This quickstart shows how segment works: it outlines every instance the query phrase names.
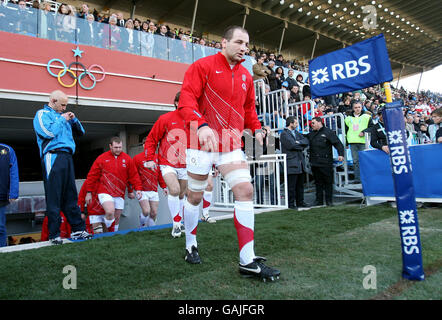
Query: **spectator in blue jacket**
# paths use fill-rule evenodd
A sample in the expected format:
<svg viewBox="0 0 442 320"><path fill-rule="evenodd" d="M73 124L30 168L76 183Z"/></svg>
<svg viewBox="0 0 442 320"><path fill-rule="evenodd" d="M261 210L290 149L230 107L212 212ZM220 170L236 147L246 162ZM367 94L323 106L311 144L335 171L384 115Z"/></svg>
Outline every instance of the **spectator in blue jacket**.
<svg viewBox="0 0 442 320"><path fill-rule="evenodd" d="M18 199L19 193L19 179L17 159L14 150L10 146L0 143L0 247L3 247L7 245L6 220L6 206L10 203Z"/></svg>

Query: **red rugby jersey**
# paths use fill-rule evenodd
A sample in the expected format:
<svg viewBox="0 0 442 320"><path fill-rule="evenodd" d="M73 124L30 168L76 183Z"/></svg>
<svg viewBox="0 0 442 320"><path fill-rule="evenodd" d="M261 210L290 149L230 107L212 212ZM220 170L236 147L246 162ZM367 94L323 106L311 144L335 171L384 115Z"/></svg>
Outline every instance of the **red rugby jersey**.
<svg viewBox="0 0 442 320"><path fill-rule="evenodd" d="M200 148L198 140L195 135L197 128L206 124L214 131L219 143L219 151L230 151L241 148L241 139L244 129L250 129L253 133L258 129L262 128L257 116L255 104L255 93L253 79L248 70L238 62L232 69L223 53L219 53L198 60L191 65L185 74L181 91L178 109L183 119L185 119L188 139L188 148L196 149Z"/></svg>
<svg viewBox="0 0 442 320"><path fill-rule="evenodd" d="M158 185L159 183L162 189L166 188L166 185L161 173L161 171L158 165L154 171L146 167L145 165L148 161L145 155L144 151L136 155L135 155L133 159L136 167L137 167L138 173L142 183L142 191L153 191L158 192ZM154 161L158 164L157 156Z"/></svg>
<svg viewBox="0 0 442 320"><path fill-rule="evenodd" d="M182 168L186 167L186 161L185 157L187 140L185 128L185 122L178 111L176 110L162 115L158 118L145 141L144 150L145 150L147 161L154 161L156 152L158 155L158 163L161 165L166 165L178 168ZM156 151L158 146L158 153Z"/></svg>
<svg viewBox="0 0 442 320"><path fill-rule="evenodd" d="M136 191L142 189L141 181L133 160L128 154L121 152L119 156L114 156L109 150L98 157L94 162L85 181L87 192L105 193L110 195L113 197L120 197L124 198L127 183L130 183Z"/></svg>

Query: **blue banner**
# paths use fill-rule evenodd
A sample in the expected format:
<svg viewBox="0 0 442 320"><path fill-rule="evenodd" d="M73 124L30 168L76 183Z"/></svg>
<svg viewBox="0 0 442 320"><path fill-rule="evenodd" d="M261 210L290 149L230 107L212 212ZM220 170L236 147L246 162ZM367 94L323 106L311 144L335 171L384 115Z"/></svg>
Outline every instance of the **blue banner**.
<svg viewBox="0 0 442 320"><path fill-rule="evenodd" d="M388 103L382 113L385 125L390 157L399 222L399 226L402 246L402 255L403 265L402 276L407 279L412 280L424 280L424 274L422 260L422 252L420 239L418 219L413 181L411 161L410 155L406 141L406 135L402 104L401 102Z"/></svg>
<svg viewBox="0 0 442 320"><path fill-rule="evenodd" d="M441 188L442 174L442 144L425 144L419 145L409 146L412 169L413 181L416 198L423 198L431 202L431 199L442 199L442 188ZM359 152L359 157L360 171L364 197L395 197L393 178L391 173L390 156L383 151L375 149Z"/></svg>
<svg viewBox="0 0 442 320"><path fill-rule="evenodd" d="M334 94L353 91L390 81L393 79L392 71L384 36L381 34L353 45L321 56L309 61L309 76L312 98L322 97Z"/></svg>

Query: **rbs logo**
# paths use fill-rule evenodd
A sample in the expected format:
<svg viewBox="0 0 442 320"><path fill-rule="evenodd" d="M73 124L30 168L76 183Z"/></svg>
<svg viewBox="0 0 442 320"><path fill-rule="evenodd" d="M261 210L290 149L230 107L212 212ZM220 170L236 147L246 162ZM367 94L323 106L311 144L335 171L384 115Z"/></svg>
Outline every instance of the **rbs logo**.
<svg viewBox="0 0 442 320"><path fill-rule="evenodd" d="M342 79L346 79L354 77L368 73L371 69L371 65L366 61L368 59L368 55L366 55L361 57L357 60L352 60L344 62L344 64L335 64L331 66L331 78L334 80ZM312 71L312 77L313 85L324 83L330 81L329 77L329 73L326 66L325 68Z"/></svg>

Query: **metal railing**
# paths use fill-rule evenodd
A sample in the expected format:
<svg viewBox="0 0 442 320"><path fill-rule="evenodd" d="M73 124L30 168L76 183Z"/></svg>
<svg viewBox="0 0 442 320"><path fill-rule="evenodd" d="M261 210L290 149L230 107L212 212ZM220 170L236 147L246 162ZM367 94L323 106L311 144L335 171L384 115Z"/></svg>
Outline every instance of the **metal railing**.
<svg viewBox="0 0 442 320"><path fill-rule="evenodd" d="M309 100L307 101L295 102L287 105L287 112L288 116L295 116L298 120L298 130L302 133L308 133L310 130L310 123L315 114L314 111L314 106L313 101Z"/></svg>
<svg viewBox="0 0 442 320"><path fill-rule="evenodd" d="M272 155L262 155L258 160L249 160L248 162L254 188L254 194L253 198L254 206L260 208L288 208L287 193L287 185L286 154L274 154ZM232 190L219 174L214 180L214 189L218 191L214 193L213 205L217 206L225 206L230 207L234 205L234 198Z"/></svg>
<svg viewBox="0 0 442 320"><path fill-rule="evenodd" d="M288 101L290 93L284 89L268 92L261 93L263 92L258 93L258 101L257 110L258 118L263 122L264 126L269 126L272 132L278 131L276 132L282 131L285 126L285 119L288 115Z"/></svg>
<svg viewBox="0 0 442 320"><path fill-rule="evenodd" d="M336 113L330 115L322 116L324 126L328 128L334 132L338 137L342 143L344 147L344 161L339 163L338 158L338 154L337 150L333 146L334 170L335 177L334 181L335 185L339 187L343 187L349 184L349 172L348 165L349 149L347 149L347 141L345 131L345 122L344 115L340 113Z"/></svg>

